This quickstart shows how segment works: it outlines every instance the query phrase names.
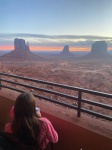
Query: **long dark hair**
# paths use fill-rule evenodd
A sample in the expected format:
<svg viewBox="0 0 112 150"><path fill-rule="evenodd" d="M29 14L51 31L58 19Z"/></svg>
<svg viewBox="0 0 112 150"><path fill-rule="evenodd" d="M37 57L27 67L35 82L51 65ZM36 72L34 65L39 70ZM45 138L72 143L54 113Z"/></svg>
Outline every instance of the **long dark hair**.
<svg viewBox="0 0 112 150"><path fill-rule="evenodd" d="M40 145L38 140L39 138L40 130L40 126L41 124L36 114L35 107L35 96L34 98L33 94L29 93L22 93L24 94L20 94L17 98L15 102L14 109L14 120L12 124L12 129L13 133L17 135L21 141L25 143L25 144L29 144L36 145L36 147L40 148Z"/></svg>

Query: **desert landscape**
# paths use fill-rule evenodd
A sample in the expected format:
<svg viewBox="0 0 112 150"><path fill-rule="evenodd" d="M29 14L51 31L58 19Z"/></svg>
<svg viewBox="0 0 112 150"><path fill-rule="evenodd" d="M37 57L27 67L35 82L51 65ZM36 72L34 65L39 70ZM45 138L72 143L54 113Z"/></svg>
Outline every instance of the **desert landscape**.
<svg viewBox="0 0 112 150"><path fill-rule="evenodd" d="M15 50L12 51L2 56L0 56L1 64L1 72L32 78L39 80L41 80L58 83L59 84L65 84L65 85L77 87L107 93L112 94L112 59L112 55L108 54L107 50L107 46L106 42L102 41L98 41L94 43L93 44L91 48L91 52L85 56L79 57L76 56L69 51L69 46L65 45L61 53L57 55L51 56L50 55L44 56L32 53L29 48L29 45L26 44L25 40L15 38L14 43ZM33 84L33 86L37 86L41 88L44 88L56 91L75 96L77 96L77 92L72 90L62 89L58 87L54 87L49 85L33 83L27 81L23 81L20 79L14 79L15 82L23 82L27 84ZM70 99L60 97L60 96L49 94L41 91L37 91L33 89L30 89L30 91L46 96L48 96L60 101L64 101L70 104L78 105L77 104L77 103ZM111 105L112 105L112 99L100 97L88 94L83 94L83 98L84 98ZM111 111L87 104L83 103L82 107L108 115L112 115ZM17 88L19 87L20 89L27 90L29 90L24 87L21 87L17 85L11 85L12 87ZM8 85L6 82L3 84ZM4 77L7 78L9 77Z"/></svg>
<svg viewBox="0 0 112 150"><path fill-rule="evenodd" d="M107 47L99 49L99 53L98 56L96 51L95 53L93 49L91 50L94 52L89 52L91 53L82 57L76 56L74 56L71 52L69 56L69 47L65 46L63 50L60 54L54 56L50 55L49 56L44 54L45 55L32 54L32 53L27 46L27 50L25 50L21 47L17 49L16 44L15 46L15 50L12 51L2 56L0 56L0 59L1 63L0 64L1 72L26 77L33 78L38 80L42 80L66 85L71 86L93 90L106 93L112 94L112 60L112 56L111 55L107 53ZM45 88L51 90L60 92L74 96L77 96L77 92L74 91L48 85L32 82L27 81L20 79L12 79L8 77L3 77L6 79L21 83L28 84L41 88ZM11 87L29 91L38 94L52 98L57 100L60 101L77 106L77 101L74 101L70 99L55 95L32 89L27 88L20 86L12 84L11 83ZM100 126L95 124L91 124L89 120L88 119L89 123L84 122L82 125L86 125L92 129L103 132L110 137L111 137L110 129L111 129L110 121L93 116L91 116L91 118L98 119L98 121L108 122L110 127L107 127L100 122ZM102 103L110 105L112 105L112 99L110 98L106 98L92 95L88 94L83 94L83 98L84 98ZM112 111L102 108L98 107L88 104L82 103L82 107L97 112L107 115L112 116ZM70 116L74 117L74 111L76 111L66 107L64 107L58 104L55 104L56 106L57 112L63 113L63 108L66 116L70 117ZM50 108L52 108L54 104L51 102L49 104ZM102 42L98 42L100 43L96 43L98 50L98 45L100 45L101 47ZM4 85L10 85L9 83L3 82ZM90 115L83 113L82 112L83 115L90 116ZM40 99L42 102L43 103L43 99ZM96 59L95 54L98 58ZM100 50L103 49L103 52ZM48 102L46 101L44 100L44 102Z"/></svg>

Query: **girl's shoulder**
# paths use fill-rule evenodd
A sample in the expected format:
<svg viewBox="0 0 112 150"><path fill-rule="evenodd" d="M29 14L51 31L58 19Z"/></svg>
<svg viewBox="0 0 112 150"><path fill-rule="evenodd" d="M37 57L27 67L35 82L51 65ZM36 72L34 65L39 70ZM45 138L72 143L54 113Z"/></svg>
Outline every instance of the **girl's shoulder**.
<svg viewBox="0 0 112 150"><path fill-rule="evenodd" d="M47 118L43 117L39 118L39 120L43 123L41 125L44 127L48 128L52 126L52 124Z"/></svg>
<svg viewBox="0 0 112 150"><path fill-rule="evenodd" d="M45 123L50 123L50 122L47 118L43 117L39 118L39 120L43 121Z"/></svg>

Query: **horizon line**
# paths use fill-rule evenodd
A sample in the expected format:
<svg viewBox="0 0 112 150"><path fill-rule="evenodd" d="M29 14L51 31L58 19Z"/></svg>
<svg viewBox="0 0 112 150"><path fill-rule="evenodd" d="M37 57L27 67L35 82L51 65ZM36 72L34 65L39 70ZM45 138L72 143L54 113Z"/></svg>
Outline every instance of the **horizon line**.
<svg viewBox="0 0 112 150"><path fill-rule="evenodd" d="M29 46L29 49L32 51L62 51L64 47L62 46ZM87 47L77 46L69 46L69 51L90 51L91 49L91 47L87 46L89 47L85 46ZM14 46L10 45L6 46L7 45L1 45L0 48L0 50L14 50ZM107 50L112 50L112 47L108 47Z"/></svg>
<svg viewBox="0 0 112 150"><path fill-rule="evenodd" d="M64 47L62 46L29 46L29 49L32 51L59 51L63 50ZM74 46L70 47L69 45L69 50L72 51L90 51L90 47L82 47L78 46L77 48L76 46L72 47ZM2 50L14 50L14 46L10 45L6 46L7 45L1 45L0 48Z"/></svg>

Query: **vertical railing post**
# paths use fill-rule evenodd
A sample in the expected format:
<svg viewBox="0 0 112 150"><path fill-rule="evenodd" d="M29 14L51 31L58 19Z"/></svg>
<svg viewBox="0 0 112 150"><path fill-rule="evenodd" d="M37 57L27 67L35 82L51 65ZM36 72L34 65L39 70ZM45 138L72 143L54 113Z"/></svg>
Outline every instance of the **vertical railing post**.
<svg viewBox="0 0 112 150"><path fill-rule="evenodd" d="M78 107L77 116L80 117L81 113L81 104L82 92L80 91L78 91Z"/></svg>

